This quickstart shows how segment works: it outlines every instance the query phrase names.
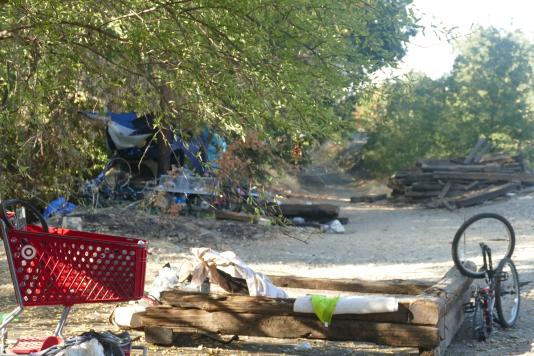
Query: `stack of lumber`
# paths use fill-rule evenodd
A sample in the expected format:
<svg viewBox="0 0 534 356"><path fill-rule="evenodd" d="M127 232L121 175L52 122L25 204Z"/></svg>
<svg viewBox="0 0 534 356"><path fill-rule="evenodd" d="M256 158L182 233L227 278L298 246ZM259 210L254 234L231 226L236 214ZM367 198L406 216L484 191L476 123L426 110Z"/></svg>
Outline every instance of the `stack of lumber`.
<svg viewBox="0 0 534 356"><path fill-rule="evenodd" d="M360 314L334 315L331 326L325 327L314 314L297 313L293 311L293 304L295 300L291 298L279 299L231 294L202 294L175 290L163 292L161 296L162 305L150 307L139 315L147 342L163 345L172 345L182 336L200 334L213 335L233 335L284 338L299 338L356 341L369 341L384 345L414 347L429 354L443 354L464 319L464 304L470 297L472 280L462 275L453 267L440 281L435 284L418 281L404 281L396 280L375 282L358 280L309 279L297 277L272 277L282 285L297 288L317 287L326 290L335 290L339 292L350 292L369 293L373 295L397 295L399 302L397 312L373 314ZM316 295L321 290L315 290Z"/></svg>
<svg viewBox="0 0 534 356"><path fill-rule="evenodd" d="M388 181L388 185L392 190L392 197L401 197L404 201L412 203L426 203L430 207L445 207L450 209L471 206L502 196L526 186L534 184L534 174L527 173L521 155L510 155L501 153L491 154L486 153L491 146L484 140L480 140L467 156L462 158L445 160L430 159L417 161L416 167L396 172Z"/></svg>

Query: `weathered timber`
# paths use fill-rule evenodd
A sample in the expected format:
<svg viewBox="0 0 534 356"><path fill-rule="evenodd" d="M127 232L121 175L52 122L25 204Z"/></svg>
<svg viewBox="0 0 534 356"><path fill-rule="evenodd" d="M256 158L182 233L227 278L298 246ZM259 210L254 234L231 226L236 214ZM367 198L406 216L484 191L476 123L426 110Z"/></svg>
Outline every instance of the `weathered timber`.
<svg viewBox="0 0 534 356"><path fill-rule="evenodd" d="M467 193L457 198L452 201L456 206L461 207L466 207L476 205L484 202L488 200L498 198L496 197L502 196L510 192L517 190L520 186L520 184L513 182L501 185L490 187L483 190L472 192Z"/></svg>
<svg viewBox="0 0 534 356"><path fill-rule="evenodd" d="M514 181L526 183L534 183L534 174L522 173L514 173L512 174L508 173L486 172L435 172L432 176L436 179L446 179L444 180L452 179L475 180L493 182L512 182Z"/></svg>
<svg viewBox="0 0 534 356"><path fill-rule="evenodd" d="M184 327L190 330L191 326L200 332L217 333L225 335L241 335L282 338L296 338L325 339L343 341L356 340L367 341L395 346L422 347L434 347L439 345L440 340L438 327L428 326L342 319L335 315L330 326L326 327L313 315L304 314L299 316L269 315L221 312L211 312L195 309L178 309L171 307L158 306L149 308L141 315L144 327L160 326L179 330Z"/></svg>
<svg viewBox="0 0 534 356"><path fill-rule="evenodd" d="M428 281L402 280L369 281L356 279L329 279L309 278L290 276L280 276L270 275L268 276L275 285L284 288L312 289L321 290L329 290L349 292L364 293L396 294L403 295L415 295L420 293L433 285Z"/></svg>
<svg viewBox="0 0 534 356"><path fill-rule="evenodd" d="M446 183L446 184L441 191L438 196L438 199L442 199L447 196L448 193L451 188L452 184L450 181Z"/></svg>
<svg viewBox="0 0 534 356"><path fill-rule="evenodd" d="M411 187L407 189L406 190L404 194L406 197L415 198L423 198L436 197L440 194L441 190L427 191L413 191Z"/></svg>
<svg viewBox="0 0 534 356"><path fill-rule="evenodd" d="M438 326L441 341L437 350L440 355L444 354L447 348L460 328L465 318L465 304L470 300L472 293L471 288L467 288L463 295L455 299L448 307L448 309L445 315L441 320Z"/></svg>
<svg viewBox="0 0 534 356"><path fill-rule="evenodd" d="M148 341L164 344L174 342L179 335L191 335L195 333L203 335L242 335L283 338L300 338L339 340L367 341L394 346L416 347L423 351L430 351L436 354L442 353L452 339L463 319L463 302L469 295L471 280L462 275L453 267L439 282L428 287L429 283L406 281L394 281L395 288L387 294L399 294L398 284L425 285L424 291L418 288L414 295L399 298L398 311L391 313L348 315L335 315L331 325L327 328L312 314L293 313L294 298L280 299L229 294L206 294L178 291L167 291L162 294L162 300L166 305L151 307L141 314L141 319ZM310 284L316 279L289 277L287 286L310 289L316 289L317 285ZM336 289L347 290L347 281L320 280L321 289ZM384 285L391 285L391 281L368 282L367 292L385 294Z"/></svg>
<svg viewBox="0 0 534 356"><path fill-rule="evenodd" d="M413 315L412 323L416 324L433 325L438 325L441 319L452 307L454 303L458 298L462 298L466 292L470 287L472 283L472 279L464 276L453 266L440 281L417 296L417 300L412 303L409 308Z"/></svg>
<svg viewBox="0 0 534 356"><path fill-rule="evenodd" d="M297 217L302 217L306 219L317 220L331 220L337 218L340 210L338 206L330 204L314 204L310 205L302 204L282 204L277 207L282 215L288 218Z"/></svg>
<svg viewBox="0 0 534 356"><path fill-rule="evenodd" d="M205 332L201 333L196 328L183 328L175 329L168 327L148 326L144 328L145 338L146 342L158 345L167 346L177 345L184 346L197 346L200 341L200 338L208 339L223 344L227 344L240 339L236 334L230 337L224 337L218 334Z"/></svg>
<svg viewBox="0 0 534 356"><path fill-rule="evenodd" d="M292 298L278 298L258 297L230 294L205 294L173 290L162 293L161 299L163 303L174 307L173 310L180 308L180 310L197 309L209 312L221 312L270 315L301 316L305 314L293 312L293 304L295 300ZM398 311L394 312L369 314L352 314L336 315L336 319L346 319L364 321L402 323L409 323L413 316L409 310L410 303L414 300L410 296L399 301ZM158 311L153 309L152 315L157 315ZM165 313L168 310L164 307L161 312Z"/></svg>
<svg viewBox="0 0 534 356"><path fill-rule="evenodd" d="M453 164L443 165L430 165L422 164L421 169L425 172L447 171L458 172L495 172L500 170L501 165L496 163L489 163L487 164L482 164L460 165Z"/></svg>
<svg viewBox="0 0 534 356"><path fill-rule="evenodd" d="M221 210L215 210L215 218L218 220L229 220L245 222L253 222L258 219L257 218L256 216L243 213Z"/></svg>
<svg viewBox="0 0 534 356"><path fill-rule="evenodd" d="M470 151L463 162L465 164L469 164L473 162L473 160L478 152L479 152L480 148L485 144L487 140L484 138L479 138L479 139L475 145Z"/></svg>
<svg viewBox="0 0 534 356"><path fill-rule="evenodd" d="M473 163L478 164L476 163L480 163L485 154L491 149L491 143L487 142L478 150L478 151L474 156L472 162Z"/></svg>
<svg viewBox="0 0 534 356"><path fill-rule="evenodd" d="M411 190L414 191L435 191L443 189L443 184L439 182L432 183L416 182L411 185Z"/></svg>

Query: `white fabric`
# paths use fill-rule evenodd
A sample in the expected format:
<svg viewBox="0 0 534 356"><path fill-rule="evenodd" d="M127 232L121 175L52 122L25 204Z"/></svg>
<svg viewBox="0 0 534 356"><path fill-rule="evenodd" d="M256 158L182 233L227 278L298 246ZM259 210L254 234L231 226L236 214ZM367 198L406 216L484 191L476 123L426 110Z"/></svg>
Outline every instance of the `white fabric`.
<svg viewBox="0 0 534 356"><path fill-rule="evenodd" d="M192 274L193 278L191 283L195 285L200 285L208 276L212 282L216 282L219 278L215 268L219 268L234 277L245 279L247 284L250 296L264 296L276 298L287 298L287 294L281 289L275 286L268 277L261 273L254 271L238 258L236 254L231 251L227 251L220 253L209 248L192 248L191 251L197 262Z"/></svg>
<svg viewBox="0 0 534 356"><path fill-rule="evenodd" d="M147 139L151 134L129 136L135 131L131 129L121 125L115 122L111 121L108 125L108 132L113 142L118 149L122 149L136 147L143 147L145 144Z"/></svg>
<svg viewBox="0 0 534 356"><path fill-rule="evenodd" d="M393 297L371 296L351 296L347 297L340 297L333 314L335 315L340 314L364 314L377 313L396 312L398 309L398 299ZM311 300L311 296L304 296L296 298L293 307L293 311L299 313L314 313Z"/></svg>
<svg viewBox="0 0 534 356"><path fill-rule="evenodd" d="M146 306L138 304L131 305L121 306L116 307L112 314L111 319L112 323L121 328L137 328L142 326L141 318L140 314L146 310Z"/></svg>
<svg viewBox="0 0 534 356"><path fill-rule="evenodd" d="M80 344L69 347L59 352L56 356L105 356L103 347L96 338L90 340Z"/></svg>
<svg viewBox="0 0 534 356"><path fill-rule="evenodd" d="M178 273L178 269L171 267L164 267L159 271L157 276L153 282L148 293L151 296L159 300L161 292L169 290L175 287L179 284Z"/></svg>

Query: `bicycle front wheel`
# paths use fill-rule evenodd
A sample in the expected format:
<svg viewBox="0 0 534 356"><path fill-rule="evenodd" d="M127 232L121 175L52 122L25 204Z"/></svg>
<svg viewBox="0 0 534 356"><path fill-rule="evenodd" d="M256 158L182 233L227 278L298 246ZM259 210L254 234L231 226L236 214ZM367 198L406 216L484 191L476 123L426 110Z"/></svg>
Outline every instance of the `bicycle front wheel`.
<svg viewBox="0 0 534 356"><path fill-rule="evenodd" d="M520 305L520 290L518 273L514 263L510 258L505 258L500 262L498 267L495 272L495 304L499 323L505 328L514 326L518 318Z"/></svg>
<svg viewBox="0 0 534 356"><path fill-rule="evenodd" d="M487 245L491 248L492 258L496 263L506 257L510 257L513 253L515 245L515 234L512 226L509 221L500 215L492 213L481 213L470 218L463 223L455 234L452 245L452 254L454 262L456 266L462 274L472 278L484 278L485 272L480 268L484 265L484 260L480 244L483 243ZM465 263L468 261L474 262L476 267L474 269Z"/></svg>

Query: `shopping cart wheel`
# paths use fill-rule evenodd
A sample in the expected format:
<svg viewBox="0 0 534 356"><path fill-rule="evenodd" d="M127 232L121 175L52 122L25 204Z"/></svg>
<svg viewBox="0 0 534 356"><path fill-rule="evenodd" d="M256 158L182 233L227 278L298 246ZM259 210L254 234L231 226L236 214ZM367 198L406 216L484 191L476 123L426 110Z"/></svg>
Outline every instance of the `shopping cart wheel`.
<svg viewBox="0 0 534 356"><path fill-rule="evenodd" d="M0 217L7 225L8 229L15 228L18 221L24 220L28 223L40 222L41 225L44 232L49 232L48 225L46 220L35 206L28 202L18 199L8 199L10 200L5 200L0 203ZM22 210L19 208L24 208L25 213L25 217L18 216L17 214L20 214Z"/></svg>

